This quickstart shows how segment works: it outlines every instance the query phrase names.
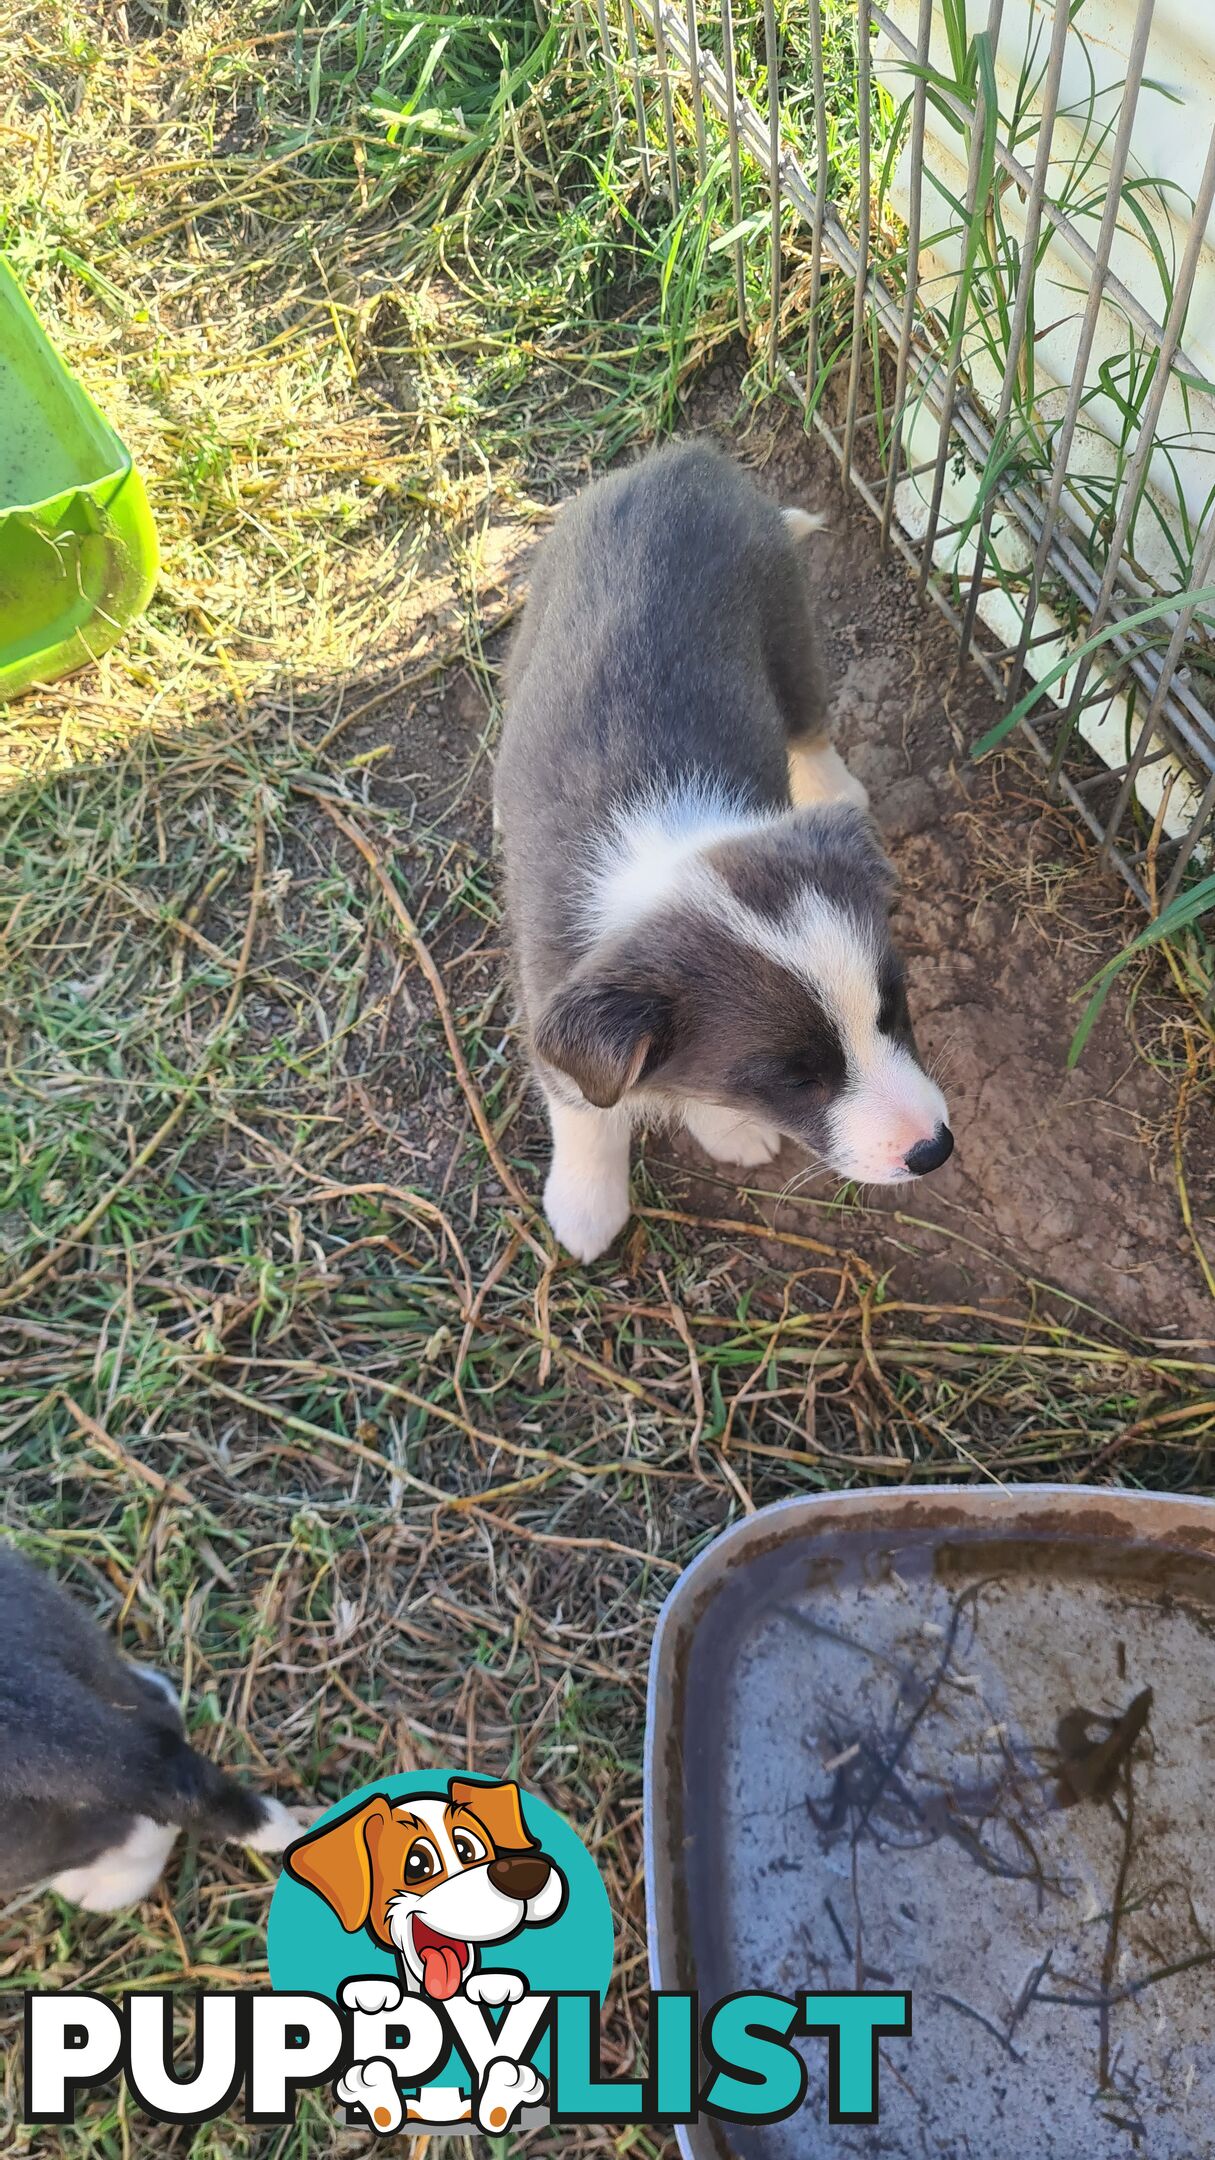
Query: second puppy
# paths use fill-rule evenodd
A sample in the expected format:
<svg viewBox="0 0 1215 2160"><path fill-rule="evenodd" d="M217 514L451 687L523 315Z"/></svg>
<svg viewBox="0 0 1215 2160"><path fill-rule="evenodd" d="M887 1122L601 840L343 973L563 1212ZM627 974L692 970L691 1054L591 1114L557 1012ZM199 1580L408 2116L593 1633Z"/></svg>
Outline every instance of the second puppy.
<svg viewBox="0 0 1215 2160"><path fill-rule="evenodd" d="M944 1097L918 1064L899 959L887 928L892 876L867 813L866 795L831 745L800 540L818 521L772 504L725 456L702 445L679 445L593 485L564 510L541 552L508 670L506 719L495 779L496 815L504 847L508 914L523 1012L554 1135L544 1208L559 1241L582 1261L604 1252L628 1220L630 1127L655 1115L678 1118L714 1160L751 1167L772 1159L786 1135L845 1178L888 1185L942 1165L953 1149Z"/></svg>
<svg viewBox="0 0 1215 2160"><path fill-rule="evenodd" d="M157 1672L127 1660L83 1607L9 1545L0 1544L0 1899L42 1884L89 1911L108 1912L136 1903L151 1891L182 1828L276 1853L302 1834L307 1819L228 1776L189 1745L172 1684Z"/></svg>

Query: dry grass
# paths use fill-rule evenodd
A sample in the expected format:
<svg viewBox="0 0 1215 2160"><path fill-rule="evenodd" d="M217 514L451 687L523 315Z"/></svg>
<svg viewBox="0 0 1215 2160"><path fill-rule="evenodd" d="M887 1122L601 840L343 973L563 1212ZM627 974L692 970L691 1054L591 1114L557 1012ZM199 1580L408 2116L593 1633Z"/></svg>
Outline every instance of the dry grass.
<svg viewBox="0 0 1215 2160"><path fill-rule="evenodd" d="M125 433L153 484L166 572L148 621L98 669L12 709L3 839L7 1028L0 1198L4 1527L112 1621L130 1650L181 1677L199 1743L287 1797L335 1797L381 1768L450 1763L513 1772L571 1815L608 1875L620 1933L609 2067L632 2062L645 1977L640 1832L644 1675L654 1612L682 1563L738 1513L780 1496L869 1480L1107 1476L1201 1490L1215 1421L1215 1367L1054 1322L1031 1283L1015 1319L892 1303L883 1280L805 1235L775 1243L732 1189L709 1225L682 1216L651 1149L639 1218L622 1256L588 1273L558 1262L532 1208L540 1138L513 1056L483 795L501 622L517 597L512 551L560 490L660 412L671 388L662 309L651 287L621 284L637 237L593 156L601 97L556 44L459 169L387 149L368 97L388 45L357 64L345 29L202 5L179 27L129 3L103 26L83 7L17 11L3 32L5 237L64 349ZM103 1922L40 1897L0 1917L4 1985L94 1986L262 1977L270 1870L243 1854L187 1853L140 1913ZM328 2112L309 2105L294 2132L258 2138L233 2120L188 2137L132 2119L118 2099L90 2106L72 2138L37 2132L40 2151L328 2151ZM453 733L428 702L458 665L466 718ZM17 2050L7 2050L8 2150L23 2151ZM651 2155L652 2138L587 2136L579 2150Z"/></svg>

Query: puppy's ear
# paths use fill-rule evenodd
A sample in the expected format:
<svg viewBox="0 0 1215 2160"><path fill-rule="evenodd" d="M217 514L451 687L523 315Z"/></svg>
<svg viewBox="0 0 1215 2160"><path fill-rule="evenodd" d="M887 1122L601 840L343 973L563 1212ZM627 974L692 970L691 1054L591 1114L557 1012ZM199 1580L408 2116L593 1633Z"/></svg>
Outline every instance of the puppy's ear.
<svg viewBox="0 0 1215 2160"><path fill-rule="evenodd" d="M448 1787L451 1806L466 1809L483 1826L496 1850L519 1853L537 1849L537 1842L528 1831L523 1819L517 1783L507 1781L494 1784L484 1784L454 1778Z"/></svg>
<svg viewBox="0 0 1215 2160"><path fill-rule="evenodd" d="M588 1102L603 1109L614 1106L626 1092L658 1068L668 1055L674 1027L671 1001L659 993L600 981L576 982L556 994L541 1015L534 1032L534 1046L540 1059L574 1080Z"/></svg>
<svg viewBox="0 0 1215 2160"><path fill-rule="evenodd" d="M354 1932L365 1925L370 1913L373 1879L372 1855L368 1840L369 1830L377 1843L379 1830L391 1819L391 1804L385 1796L377 1795L351 1813L293 1844L284 1858L287 1871L296 1879L319 1894L336 1914L346 1932Z"/></svg>

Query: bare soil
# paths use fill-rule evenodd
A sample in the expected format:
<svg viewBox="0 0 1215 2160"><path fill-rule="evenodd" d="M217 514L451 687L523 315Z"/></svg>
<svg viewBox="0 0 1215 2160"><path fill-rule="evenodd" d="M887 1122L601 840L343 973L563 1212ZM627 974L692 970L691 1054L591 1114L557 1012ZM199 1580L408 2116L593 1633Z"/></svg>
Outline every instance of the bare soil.
<svg viewBox="0 0 1215 2160"><path fill-rule="evenodd" d="M900 874L899 932L908 963L918 1040L945 1084L959 1146L947 1169L902 1197L876 1198L860 1245L891 1234L923 1293L986 1301L1007 1296L1015 1275L1034 1275L1144 1333L1211 1335L1215 1316L1181 1218L1172 1156L1176 1087L1158 1066L1168 1057L1169 1015L1161 1005L1130 1018L1125 997L1112 1001L1075 1071L1066 1068L1085 982L1141 925L1115 874L1097 868L1090 845L1066 807L1051 805L1033 755L997 757L975 766L968 749L999 716L994 697L973 665L958 674L954 635L935 608L922 606L901 563L881 560L874 523L856 501L845 501L827 446L786 424L772 438L764 476L784 499L833 510L832 528L809 543L834 685L833 713L840 747L866 785ZM1209 1227L1214 1190L1209 1132L1189 1135L1189 1185Z"/></svg>

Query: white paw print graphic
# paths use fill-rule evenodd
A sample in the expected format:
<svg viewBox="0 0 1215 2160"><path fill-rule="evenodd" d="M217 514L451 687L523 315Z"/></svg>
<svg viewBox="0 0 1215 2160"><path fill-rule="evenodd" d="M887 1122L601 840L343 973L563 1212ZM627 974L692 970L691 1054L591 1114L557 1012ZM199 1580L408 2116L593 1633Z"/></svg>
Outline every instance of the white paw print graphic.
<svg viewBox="0 0 1215 2160"><path fill-rule="evenodd" d="M401 1988L395 1980L387 1976L367 1976L344 1981L340 1991L342 2003L347 2009L371 2015L389 2013L399 2008L404 1998Z"/></svg>
<svg viewBox="0 0 1215 2160"><path fill-rule="evenodd" d="M467 1999L477 2004L494 2008L515 2004L521 2000L527 1991L526 1984L521 1975L507 1970L487 1970L473 1974L467 1981L463 1991Z"/></svg>
<svg viewBox="0 0 1215 2160"><path fill-rule="evenodd" d="M499 2057L492 2060L487 2067L477 2104L477 2121L482 2131L495 2136L504 2134L520 2109L536 2105L545 2098L545 2081L529 2063L519 2064L508 2058Z"/></svg>
<svg viewBox="0 0 1215 2160"><path fill-rule="evenodd" d="M384 2058L375 2058L353 2066L336 2082L335 2097L349 2106L362 2108L374 2129L381 2135L387 2135L399 2129L404 2119L404 2110L391 2067Z"/></svg>

